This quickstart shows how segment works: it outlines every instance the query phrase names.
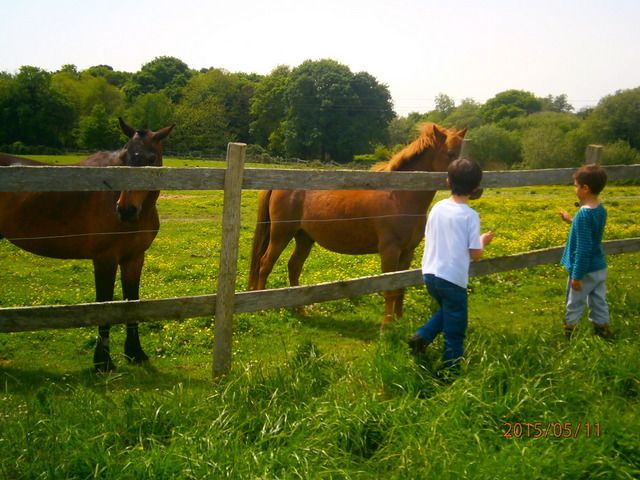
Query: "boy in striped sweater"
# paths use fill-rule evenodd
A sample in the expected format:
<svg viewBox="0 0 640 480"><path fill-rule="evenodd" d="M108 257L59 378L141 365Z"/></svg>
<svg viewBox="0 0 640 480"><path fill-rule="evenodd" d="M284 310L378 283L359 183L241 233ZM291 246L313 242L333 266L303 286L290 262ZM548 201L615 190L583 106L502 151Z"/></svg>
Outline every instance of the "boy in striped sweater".
<svg viewBox="0 0 640 480"><path fill-rule="evenodd" d="M589 319L592 323L596 334L606 339L612 336L609 326L609 313L606 297L605 281L607 274L607 267L601 243L607 217L607 212L599 200L598 195L604 189L607 179L606 173L599 165L585 165L577 170L573 176L576 195L579 201L576 205L580 207L573 220L565 210L560 212L561 218L571 226L561 262L569 273L566 297L566 312L564 320L564 329L566 337L571 337L586 307L589 307Z"/></svg>

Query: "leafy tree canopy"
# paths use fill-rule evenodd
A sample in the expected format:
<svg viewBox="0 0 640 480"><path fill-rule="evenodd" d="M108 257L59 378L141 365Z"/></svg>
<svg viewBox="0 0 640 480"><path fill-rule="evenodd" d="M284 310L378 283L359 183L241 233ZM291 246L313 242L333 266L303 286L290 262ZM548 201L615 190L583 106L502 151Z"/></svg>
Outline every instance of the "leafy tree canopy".
<svg viewBox="0 0 640 480"><path fill-rule="evenodd" d="M182 89L193 75L193 73L184 62L174 57L165 56L161 56L146 64L124 84L123 88L128 99L131 100L140 95L147 93L154 93L163 92L174 101L178 100Z"/></svg>
<svg viewBox="0 0 640 480"><path fill-rule="evenodd" d="M2 143L6 144L18 141L28 145L38 145L61 146L73 127L74 116L73 107L67 98L53 88L51 84L51 74L39 68L30 66L23 66L13 78L9 77L4 78L3 94L0 98L0 127Z"/></svg>
<svg viewBox="0 0 640 480"><path fill-rule="evenodd" d="M372 76L364 72L353 74L348 67L333 60L321 60L319 61L307 61L292 71L285 92L286 116L284 123L284 143L287 155L305 158L319 158L323 160L329 157L339 162L350 161L356 151L365 151L374 143L381 143L387 140L387 124L394 116L389 92L387 87L378 83Z"/></svg>
<svg viewBox="0 0 640 480"><path fill-rule="evenodd" d="M505 120L538 112L542 110L542 101L529 92L518 90L508 90L497 94L497 95L489 100L481 107L481 114L486 123L498 123Z"/></svg>
<svg viewBox="0 0 640 480"><path fill-rule="evenodd" d="M593 111L587 118L587 124L595 131L599 131L600 138L606 143L622 140L627 142L632 148L640 149L640 87L637 88L617 91L615 94L604 97Z"/></svg>
<svg viewBox="0 0 640 480"><path fill-rule="evenodd" d="M114 70L111 66L107 65L99 65L90 67L84 72L95 77L101 77L106 79L108 83L116 87L121 88L133 75L132 73L119 71Z"/></svg>

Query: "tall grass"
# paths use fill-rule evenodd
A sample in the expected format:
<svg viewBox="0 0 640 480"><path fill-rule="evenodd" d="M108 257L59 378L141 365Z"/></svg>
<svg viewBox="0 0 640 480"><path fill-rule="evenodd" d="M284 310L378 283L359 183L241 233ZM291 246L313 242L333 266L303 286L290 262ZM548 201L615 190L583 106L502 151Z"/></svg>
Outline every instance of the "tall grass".
<svg viewBox="0 0 640 480"><path fill-rule="evenodd" d="M422 479L427 478L636 478L640 477L639 406L640 383L639 254L609 257L608 296L616 338L609 343L593 335L585 318L571 342L563 338L561 324L565 275L559 266L548 266L472 279L470 292L470 323L462 372L453 379L440 374L442 340L435 341L421 360L410 356L405 341L432 308L422 288L408 289L405 317L379 335L383 299L377 295L310 306L303 315L284 309L235 316L233 373L215 384L210 378L212 319L202 318L140 326L143 345L152 360L148 368L129 366L121 355L122 328L114 328L112 349L119 368L113 375L95 375L90 368L95 329L0 335L0 478L266 478ZM201 192L167 192L160 199L162 230L149 252L141 292L147 298L212 292L215 286L219 232L220 195ZM562 243L565 233L556 217L556 208L573 202L569 186L489 191L476 205L486 226L499 228L493 255ZM91 269L87 262L67 262L37 258L0 242L0 306L89 301L93 298ZM378 272L377 257L345 257L318 250L312 254L302 279L309 283ZM610 237L638 235L638 187L607 187ZM246 192L243 198L243 218L238 289L245 287L256 192ZM284 257L272 274L271 285L286 285L286 261Z"/></svg>

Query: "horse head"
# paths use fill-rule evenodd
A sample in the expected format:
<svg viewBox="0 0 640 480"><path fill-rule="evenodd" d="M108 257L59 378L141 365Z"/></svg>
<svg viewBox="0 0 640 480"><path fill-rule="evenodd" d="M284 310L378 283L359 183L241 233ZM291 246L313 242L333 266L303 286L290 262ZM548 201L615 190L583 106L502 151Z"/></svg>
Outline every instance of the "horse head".
<svg viewBox="0 0 640 480"><path fill-rule="evenodd" d="M421 126L418 138L398 152L387 162L376 165L372 169L379 171L426 171L443 172L447 171L448 165L459 156L467 129L459 130L446 128L429 122Z"/></svg>
<svg viewBox="0 0 640 480"><path fill-rule="evenodd" d="M129 139L120 153L121 166L139 167L144 166L162 166L162 142L170 133L175 125L163 128L155 132L146 128L137 130L126 124L123 119L119 118L120 129ZM144 202L152 192L144 191L121 191L116 204L116 211L120 221L134 221L138 219Z"/></svg>
<svg viewBox="0 0 640 480"><path fill-rule="evenodd" d="M446 128L433 124L433 134L436 154L433 163L433 171L446 171L450 163L459 157L462 147L463 140L467 130L466 128L461 130L451 129Z"/></svg>

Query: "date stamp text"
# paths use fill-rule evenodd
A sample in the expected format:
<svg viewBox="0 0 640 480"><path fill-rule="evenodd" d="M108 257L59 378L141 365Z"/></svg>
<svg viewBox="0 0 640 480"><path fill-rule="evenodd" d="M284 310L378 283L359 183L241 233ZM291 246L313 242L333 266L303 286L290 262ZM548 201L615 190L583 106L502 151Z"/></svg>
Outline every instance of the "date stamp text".
<svg viewBox="0 0 640 480"><path fill-rule="evenodd" d="M503 422L503 431L502 436L505 438L531 438L535 439L544 438L577 438L581 436L588 438L599 438L602 434L601 424L597 422Z"/></svg>

